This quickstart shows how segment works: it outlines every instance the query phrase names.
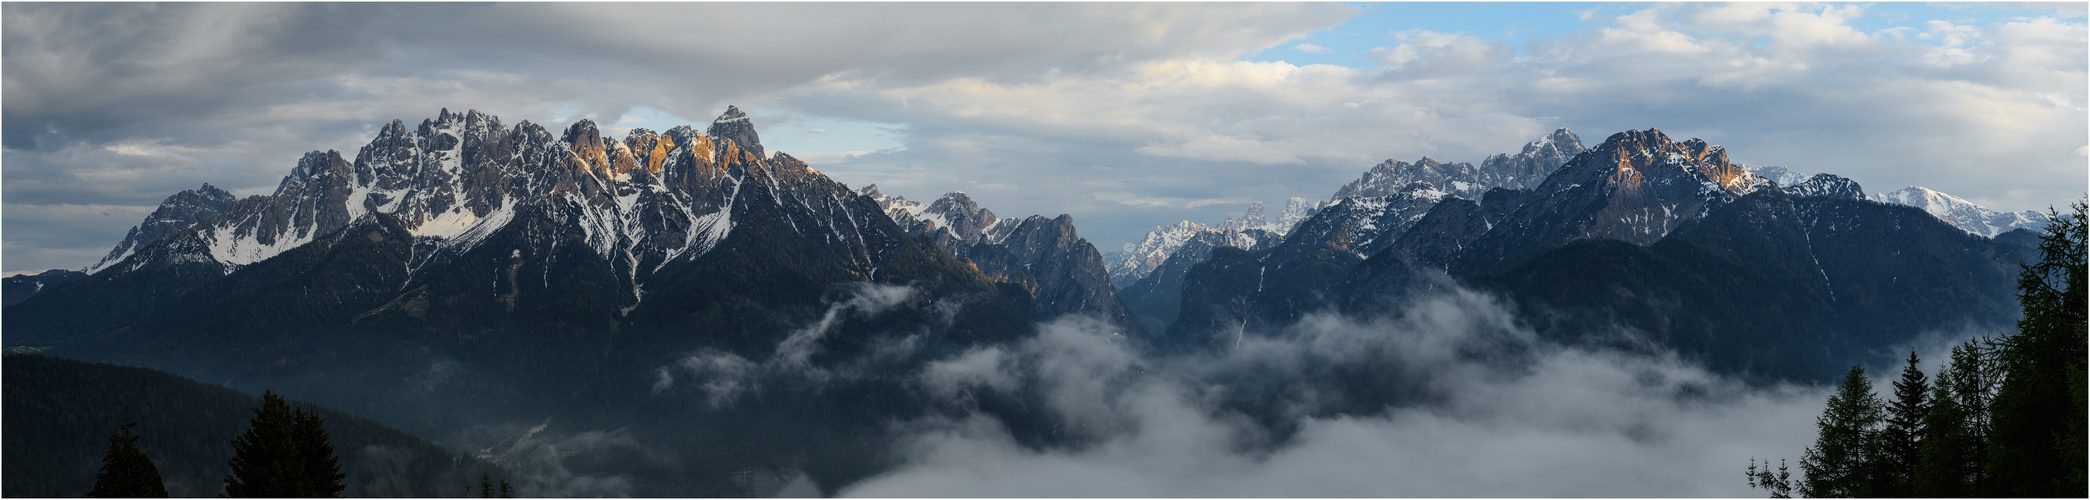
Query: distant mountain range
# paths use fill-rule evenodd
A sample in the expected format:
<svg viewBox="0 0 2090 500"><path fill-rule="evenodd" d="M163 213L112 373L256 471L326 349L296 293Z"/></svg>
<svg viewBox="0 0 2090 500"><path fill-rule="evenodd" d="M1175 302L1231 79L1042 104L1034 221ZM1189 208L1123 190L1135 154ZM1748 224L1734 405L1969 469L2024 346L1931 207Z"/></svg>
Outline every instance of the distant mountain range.
<svg viewBox="0 0 2090 500"><path fill-rule="evenodd" d="M1849 179L1738 165L1718 146L1649 129L1615 133L1592 147L1564 128L1478 164L1387 160L1320 202L1294 198L1273 218L1257 202L1236 220L1168 225L1107 254L1080 237L1070 216L1001 218L961 191L925 203L839 183L786 153L767 150L744 112L730 107L704 129L637 130L615 140L584 119L558 132L473 111L386 125L350 159L334 151L307 153L270 195L238 198L209 185L175 194L88 270L8 278L4 320L9 348L161 369L250 391L266 388L371 417L422 436L459 436L494 421L553 433L626 432L676 460L572 462L575 471L643 475L636 495L751 495L775 493L748 476L800 470L830 488L877 473L899 453L878 439L895 420L973 409L1001 415L1014 434L1045 443L1063 434L1020 402L984 399L959 409L936 406L908 376L939 360L1035 335L1041 323L1067 316L1094 317L1124 340L1155 354L1224 350L1250 336L1279 336L1311 314L1386 315L1412 297L1459 287L1503 296L1541 334L1557 340L1672 353L1753 380L1820 380L1930 330L2006 324L2014 313L2013 276L2043 218L1994 212L1921 187L1871 196Z"/></svg>
<svg viewBox="0 0 2090 500"><path fill-rule="evenodd" d="M1307 313L1332 309L1371 315L1407 297L1460 283L1510 297L1543 333L1559 338L1678 352L1717 369L1763 379L1819 379L1924 332L1965 324L2006 325L2013 313L2012 284L2017 262L2029 255L2032 233L2020 227L1991 238L1925 211L1866 197L1856 182L1826 173L1802 179L1775 168L1760 174L1728 161L1725 150L1696 139L1677 141L1654 129L1622 132L1575 155L1526 189L1482 183L1482 169L1448 168L1433 161L1382 164L1342 192L1379 195L1337 198L1290 230L1282 244L1260 248L1178 251L1184 261L1200 261L1179 275L1161 274L1124 292L1138 315L1168 323L1164 344L1193 349L1221 348L1245 335L1278 335ZM1470 198L1445 192L1421 179L1398 191L1360 188L1412 177L1456 184L1462 192L1486 191ZM1141 294L1173 292L1182 298L1175 309L1160 308ZM1525 149L1551 143L1580 150L1564 130Z"/></svg>

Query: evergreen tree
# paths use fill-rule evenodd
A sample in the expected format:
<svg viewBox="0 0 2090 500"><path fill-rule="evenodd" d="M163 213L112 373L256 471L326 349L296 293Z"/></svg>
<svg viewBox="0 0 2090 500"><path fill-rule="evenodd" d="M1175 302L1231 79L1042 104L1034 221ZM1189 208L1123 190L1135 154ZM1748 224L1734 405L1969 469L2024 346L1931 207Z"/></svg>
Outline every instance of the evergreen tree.
<svg viewBox="0 0 2090 500"><path fill-rule="evenodd" d="M250 428L234 440L235 455L230 462L231 472L225 479L227 497L330 497L338 495L344 488L338 466L320 419L312 413L300 410L293 411L283 399L271 391L264 391L262 407L256 408Z"/></svg>
<svg viewBox="0 0 2090 500"><path fill-rule="evenodd" d="M2085 254L2085 203L2077 202L2073 214L2055 214L2042 239L2039 263L2022 266L2017 292L2023 311L2016 335L2004 339L1998 358L2005 373L1990 410L1993 427L1988 446L1987 472L1993 482L1982 494L1998 496L2085 497L2083 427L2086 417L2082 382L2085 368L2086 320Z"/></svg>
<svg viewBox="0 0 2090 500"><path fill-rule="evenodd" d="M345 474L341 473L336 455L320 418L314 413L302 409L295 412L294 437L299 460L304 468L297 483L302 497L337 497L345 488Z"/></svg>
<svg viewBox="0 0 2090 500"><path fill-rule="evenodd" d="M104 459L93 488L86 496L106 498L125 498L168 497L161 477L154 463L135 446L140 437L131 433L131 429L136 425L127 411L117 433L109 437L110 447Z"/></svg>
<svg viewBox="0 0 2090 500"><path fill-rule="evenodd" d="M1987 446L1990 429L1989 409L2002 372L1993 355L1996 343L1992 338L1976 338L1954 348L1946 372L1950 374L1952 392L1960 418L1960 446L1958 455L1965 462L1960 465L1968 472L1965 482L1967 495L1985 491L1989 482L1987 476Z"/></svg>
<svg viewBox="0 0 2090 500"><path fill-rule="evenodd" d="M481 482L479 486L481 498L492 498L493 496L492 485L489 476L482 474Z"/></svg>
<svg viewBox="0 0 2090 500"><path fill-rule="evenodd" d="M1870 381L1865 378L1863 366L1853 366L1846 374L1836 393L1832 395L1823 414L1817 419L1818 435L1816 443L1805 450L1799 464L1806 478L1800 485L1801 494L1810 497L1849 497L1870 496L1877 471L1877 429L1883 418L1882 404L1875 395Z"/></svg>
<svg viewBox="0 0 2090 500"><path fill-rule="evenodd" d="M1969 444L1968 433L1969 419L1958 403L1958 398L1952 389L1956 386L1952 370L1941 370L1932 387L1932 407L1924 417L1925 425L1920 447L1921 455L1914 482L1913 496L1929 498L1961 497L1971 495L1974 476L1978 469L1973 460L1980 450Z"/></svg>
<svg viewBox="0 0 2090 500"><path fill-rule="evenodd" d="M512 498L513 491L510 484L504 479L499 482L499 498Z"/></svg>
<svg viewBox="0 0 2090 500"><path fill-rule="evenodd" d="M1888 406L1886 426L1881 435L1883 453L1882 461L1888 472L1887 491L1875 491L1878 496L1904 497L1911 496L1916 470L1920 463L1922 450L1920 445L1926 429L1925 418L1931 411L1929 380L1920 369L1918 355L1912 351L1903 370L1901 379L1893 383L1894 399Z"/></svg>
<svg viewBox="0 0 2090 500"><path fill-rule="evenodd" d="M1761 488L1767 490L1771 498L1789 498L1792 489L1790 475L1784 459L1780 459L1780 465L1775 473L1769 470L1767 458L1763 467L1760 471L1752 457L1747 473L1749 484L1752 488Z"/></svg>

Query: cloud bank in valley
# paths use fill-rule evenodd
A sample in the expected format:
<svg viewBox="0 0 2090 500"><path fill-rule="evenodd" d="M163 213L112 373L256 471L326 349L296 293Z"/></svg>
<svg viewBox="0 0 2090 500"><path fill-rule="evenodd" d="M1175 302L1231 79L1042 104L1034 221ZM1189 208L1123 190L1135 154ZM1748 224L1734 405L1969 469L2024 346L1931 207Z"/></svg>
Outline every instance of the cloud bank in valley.
<svg viewBox="0 0 2090 500"><path fill-rule="evenodd" d="M1361 320L1330 315L1313 315L1276 338L1249 338L1228 354L1147 359L1112 339L1104 325L1078 317L1047 324L1036 337L1012 346L982 348L932 364L918 374L923 386L954 402L989 393L1028 392L1077 445L1035 446L1022 443L999 419L982 411L896 425L908 461L898 469L841 489L848 496L1753 496L1738 474L1750 457L1796 457L1812 440L1814 420L1827 396L1826 388L1786 386L1752 388L1671 357L1618 353L1551 344L1517 325L1506 309L1487 296L1462 291L1418 301L1391 318ZM1347 411L1359 402L1382 402L1377 410Z"/></svg>
<svg viewBox="0 0 2090 500"><path fill-rule="evenodd" d="M2080 11L1983 6L1985 19L1877 5L1670 4L1589 10L1557 35L1520 38L1420 21L1386 28L1355 7L1329 4L751 5L8 4L5 8L5 253L10 271L82 267L101 255L164 196L208 182L244 195L268 193L305 150L355 150L392 118L415 122L447 107L557 125L590 116L612 128L703 123L729 103L750 109L773 149L824 161L814 166L852 186L878 182L887 192L920 199L963 189L1000 214L1074 214L1085 236L1107 250L1157 225L1240 213L1246 201L1322 196L1383 158L1478 161L1565 125L1593 141L1615 131L1651 127L1724 145L1745 163L1846 174L1875 192L1922 184L2003 210L2035 209L2077 197L2083 184L2087 31ZM1284 58L1333 57L1355 51L1356 65L1294 64Z"/></svg>

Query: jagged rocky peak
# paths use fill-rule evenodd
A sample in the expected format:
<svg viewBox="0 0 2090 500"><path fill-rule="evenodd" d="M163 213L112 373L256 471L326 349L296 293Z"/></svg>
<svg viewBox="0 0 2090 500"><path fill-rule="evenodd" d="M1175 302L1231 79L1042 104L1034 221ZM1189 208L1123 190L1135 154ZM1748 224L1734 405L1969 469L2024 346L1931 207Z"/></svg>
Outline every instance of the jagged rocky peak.
<svg viewBox="0 0 2090 500"><path fill-rule="evenodd" d="M1529 143L1522 150L1521 155L1564 155L1569 158L1578 153L1584 148L1578 136L1567 128L1559 128L1540 140Z"/></svg>
<svg viewBox="0 0 2090 500"><path fill-rule="evenodd" d="M747 115L737 107L729 105L726 111L712 122L705 134L711 137L729 140L741 150L752 153L759 158L766 158L763 147L760 143L755 127Z"/></svg>
<svg viewBox="0 0 2090 500"><path fill-rule="evenodd" d="M607 176L611 174L610 161L597 125L590 119L581 119L569 126L564 133L563 139L580 163L579 167L583 167L588 171Z"/></svg>
<svg viewBox="0 0 2090 500"><path fill-rule="evenodd" d="M633 155L636 165L643 165L645 171L654 174L659 174L661 164L675 147L674 141L668 136L657 134L647 128L635 128L624 139L623 146Z"/></svg>
<svg viewBox="0 0 2090 500"><path fill-rule="evenodd" d="M1488 156L1480 166L1480 183L1488 188L1530 189L1543 182L1545 177L1585 150L1580 138L1568 129L1561 127L1543 138L1527 143L1517 155L1499 154Z"/></svg>
<svg viewBox="0 0 2090 500"><path fill-rule="evenodd" d="M324 152L315 150L306 153L300 158L290 174L285 177L283 184L330 176L340 176L354 180L353 165L341 157L337 151L329 150Z"/></svg>
<svg viewBox="0 0 2090 500"><path fill-rule="evenodd" d="M1789 195L1796 196L1822 196L1858 200L1867 199L1859 184L1847 178L1827 173L1821 173L1801 182L1792 185L1782 190Z"/></svg>
<svg viewBox="0 0 2090 500"><path fill-rule="evenodd" d="M958 255L971 245L983 242L998 243L1022 220L1000 218L987 209L980 207L963 191L951 191L925 206L895 198L893 203L883 205L902 227L912 233L929 235L947 252Z"/></svg>
<svg viewBox="0 0 2090 500"><path fill-rule="evenodd" d="M1749 170L1753 173L1774 182L1777 186L1788 187L1796 185L1807 180L1808 176L1781 166L1765 166L1763 167L1750 167Z"/></svg>
<svg viewBox="0 0 2090 500"><path fill-rule="evenodd" d="M1562 128L1526 144L1519 153L1490 155L1478 166L1467 163L1445 163L1428 156L1411 163L1390 159L1371 168L1358 180L1343 186L1331 199L1393 195L1413 182L1427 182L1455 196L1476 200L1489 189L1500 187L1515 189L1529 189L1543 182L1547 176L1585 150L1578 136L1568 129Z"/></svg>
<svg viewBox="0 0 2090 500"><path fill-rule="evenodd" d="M1672 140L1656 128L1651 128L1646 130L1630 130L1614 134L1594 150L1596 157L1607 163L1611 171L1610 185L1628 190L1635 190L1653 187L1652 181L1666 187L1680 180L1702 183L1708 188L1722 190L1735 195L1745 194L1761 184L1758 176L1749 172L1742 166L1729 162L1725 149L1696 138L1680 142Z"/></svg>
<svg viewBox="0 0 2090 500"><path fill-rule="evenodd" d="M1428 182L1434 185L1445 186L1455 191L1466 191L1481 187L1479 171L1472 165L1467 163L1444 164L1426 155L1413 163L1389 159L1368 170L1363 177L1344 186L1337 191L1331 200L1353 197L1370 197L1390 195L1415 182Z"/></svg>
<svg viewBox="0 0 2090 500"><path fill-rule="evenodd" d="M235 195L207 183L196 189L185 190L168 197L138 225L130 229L125 238L114 247L104 258L84 270L89 273L96 272L120 261L147 245L173 232L190 227L205 219L230 209L237 200Z"/></svg>
<svg viewBox="0 0 2090 500"><path fill-rule="evenodd" d="M1264 211L1264 204L1260 201L1252 201L1248 210L1241 221L1244 226L1253 228L1262 226L1267 224L1267 217Z"/></svg>
<svg viewBox="0 0 2090 500"><path fill-rule="evenodd" d="M1729 161L1724 149L1701 140L1673 141L1656 128L1618 132L1567 162L1526 195L1499 197L1520 200L1451 266L1458 272L1484 272L1499 266L1514 265L1543 250L1577 240L1595 238L1614 239L1642 245L1649 245L1687 223L1770 183Z"/></svg>
<svg viewBox="0 0 2090 500"><path fill-rule="evenodd" d="M227 273L304 244L371 214L390 214L412 233L452 252L466 251L524 211L574 218L589 245L606 259L624 250L637 259L659 262L701 255L732 231L735 207L753 199L795 203L819 213L846 212L834 189L801 161L779 154L773 159L758 155L753 126L742 111L732 107L710 126L715 138L685 125L661 134L639 129L620 140L606 135L593 120L579 120L555 132L525 120L505 129L498 118L472 110L459 114L445 109L411 129L401 120L386 121L350 163L334 151L305 154L272 194L226 208L218 214L183 218L183 225L209 224L191 231L195 241L146 260L173 259L216 264ZM143 254L137 247L151 241L148 234L112 251L112 260ZM742 185L751 183L770 186L760 197L740 196ZM111 267L114 261L97 264L96 269Z"/></svg>

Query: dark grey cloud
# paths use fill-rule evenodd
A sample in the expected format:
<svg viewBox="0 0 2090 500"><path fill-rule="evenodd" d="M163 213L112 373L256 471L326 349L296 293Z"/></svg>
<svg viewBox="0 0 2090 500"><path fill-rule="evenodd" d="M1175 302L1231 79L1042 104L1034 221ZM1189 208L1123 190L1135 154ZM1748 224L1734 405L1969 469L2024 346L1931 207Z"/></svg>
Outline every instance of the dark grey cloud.
<svg viewBox="0 0 2090 500"><path fill-rule="evenodd" d="M1000 214L1072 212L1086 236L1106 249L1175 219L1210 222L1242 212L1248 199L1275 203L1292 196L1321 198L1368 166L1388 158L1478 161L1489 154L1511 152L1557 127L1569 127L1594 143L1619 130L1653 128L1726 146L1739 162L1845 175L1878 192L1922 184L2002 210L2037 209L2078 197L2085 184L2085 49L2090 40L2080 18L2030 17L1986 27L1911 20L1913 28L1866 32L1851 27L1864 6L1788 9L1766 4L1648 6L1611 18L1592 18L1590 30L1526 42L1515 57L1503 41L1412 29L1374 53L1382 68L1347 68L1239 61L1165 60L1022 85L960 79L907 89L839 79L788 91L780 103L797 110L846 110L854 120L908 124L906 151L866 155L821 168L842 177L879 182L886 192L918 198L963 189Z"/></svg>
<svg viewBox="0 0 2090 500"><path fill-rule="evenodd" d="M1657 5L1589 21L1587 30L1510 47L1495 39L1422 30L1403 31L1378 52L1380 67L1303 66L1235 59L1344 22L1356 8L1323 4L10 4L3 11L6 270L84 266L104 250L76 254L40 242L120 234L135 220L71 228L71 235L27 234L56 224L34 220L26 205L146 205L205 180L243 195L268 193L304 150L357 149L391 118L415 122L447 107L553 124L588 116L607 123L642 107L698 123L732 103L751 110L765 133L840 121L888 130L881 145L851 152L772 139L769 148L819 160L815 167L852 186L878 182L889 193L924 199L962 189L1002 216L1073 214L1085 236L1106 250L1158 225L1239 214L1252 199L1280 205L1286 197L1322 198L1369 166L1387 158L1479 161L1565 125L1593 141L1620 130L1652 127L1725 145L1743 163L1842 173L1876 192L1921 184L2004 210L2039 208L2080 196L2084 175L2086 34L2081 17L2033 17L1986 27L1909 19L1905 27L1868 33L1850 28L1864 6L1788 9L1763 4Z"/></svg>
<svg viewBox="0 0 2090 500"><path fill-rule="evenodd" d="M836 75L880 85L919 85L961 77L1009 83L1100 71L1146 60L1187 57L1229 58L1335 23L1356 9L1335 5L1015 4L9 4L4 7L4 121L7 269L79 267L94 257L31 242L51 238L21 205L150 205L178 189L208 181L241 194L265 194L304 150L355 150L389 119L416 121L443 109L479 109L515 121L556 122L587 115L612 120L640 106L701 122L729 103L762 105L770 94ZM79 229L79 238L121 233L132 221Z"/></svg>

